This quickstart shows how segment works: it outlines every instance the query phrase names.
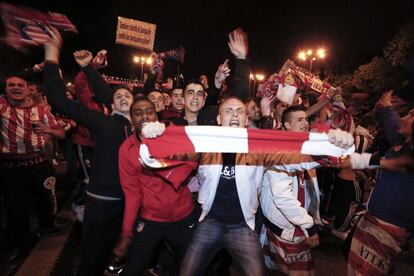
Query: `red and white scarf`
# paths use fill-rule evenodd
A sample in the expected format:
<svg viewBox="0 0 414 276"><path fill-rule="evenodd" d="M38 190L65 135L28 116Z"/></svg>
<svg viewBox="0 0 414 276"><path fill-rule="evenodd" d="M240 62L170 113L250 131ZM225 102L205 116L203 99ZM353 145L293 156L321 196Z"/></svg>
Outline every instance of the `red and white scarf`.
<svg viewBox="0 0 414 276"><path fill-rule="evenodd" d="M329 142L328 135L324 133L297 132L242 128L237 128L214 126L171 126L166 129L163 135L155 139L144 139L140 149L141 160L148 166L156 168L163 168L172 164L166 164L164 159L172 155L180 153L209 152L244 153L300 153L308 155L339 157L350 154L354 151L354 147L347 149L340 148Z"/></svg>

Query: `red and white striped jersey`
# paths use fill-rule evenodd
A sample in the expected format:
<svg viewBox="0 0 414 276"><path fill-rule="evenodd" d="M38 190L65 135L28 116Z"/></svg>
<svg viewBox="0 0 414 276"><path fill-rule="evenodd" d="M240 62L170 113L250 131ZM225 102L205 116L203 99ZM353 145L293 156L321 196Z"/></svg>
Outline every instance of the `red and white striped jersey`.
<svg viewBox="0 0 414 276"><path fill-rule="evenodd" d="M11 105L9 103L4 97L0 97L0 116L1 122L0 149L0 153L27 154L27 153L40 152L44 150L45 142L44 135L34 133L32 123L39 122L43 122L47 127L54 128L58 127L57 123L53 115L47 110L45 106L33 106L22 108Z"/></svg>

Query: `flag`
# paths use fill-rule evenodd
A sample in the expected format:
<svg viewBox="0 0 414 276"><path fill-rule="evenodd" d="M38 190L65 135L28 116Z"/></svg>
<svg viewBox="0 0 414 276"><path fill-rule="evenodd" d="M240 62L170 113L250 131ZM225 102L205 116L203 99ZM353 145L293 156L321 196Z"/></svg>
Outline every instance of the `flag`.
<svg viewBox="0 0 414 276"><path fill-rule="evenodd" d="M173 49L164 52L158 53L157 52L157 56L161 59L165 60L166 59L176 60L180 62L180 63L184 63L185 48L183 46L179 46L181 47Z"/></svg>
<svg viewBox="0 0 414 276"><path fill-rule="evenodd" d="M25 46L39 46L50 39L51 35L46 28L47 25L51 25L63 32L69 32L78 33L76 28L66 16L58 13L44 13L30 8L4 3L0 3L0 12L6 31L6 36L4 40L7 44L20 51L24 51Z"/></svg>
<svg viewBox="0 0 414 276"><path fill-rule="evenodd" d="M216 126L171 126L166 129L163 135L155 139L144 138L140 150L141 160L148 166L156 168L161 168L172 165L167 160L169 156L179 153L210 152L243 153L298 153L310 155L339 157L350 154L354 151L354 147L347 149L340 148L329 142L327 134L321 133L296 132L243 128L236 128Z"/></svg>
<svg viewBox="0 0 414 276"><path fill-rule="evenodd" d="M257 90L257 96L261 98L269 94L275 95L279 100L289 104L290 106L293 102L297 89L309 89L323 94L327 94L331 97L335 95L340 102L342 100L339 96L340 90L334 87L328 83L319 79L319 78L303 68L298 66L292 60L287 60L278 73L272 75L262 84L260 84Z"/></svg>

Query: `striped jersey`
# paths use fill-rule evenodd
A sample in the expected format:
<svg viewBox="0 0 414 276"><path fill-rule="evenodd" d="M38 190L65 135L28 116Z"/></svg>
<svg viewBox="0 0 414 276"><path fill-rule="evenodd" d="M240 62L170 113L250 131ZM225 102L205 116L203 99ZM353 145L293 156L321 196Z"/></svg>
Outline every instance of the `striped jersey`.
<svg viewBox="0 0 414 276"><path fill-rule="evenodd" d="M4 97L0 97L0 118L1 122L0 149L0 154L6 154L10 153L15 154L24 154L43 151L45 146L45 136L42 134L36 134L33 130L33 123L40 122L51 128L57 128L58 126L54 116L47 110L46 106L38 106L34 105L22 108L11 105Z"/></svg>

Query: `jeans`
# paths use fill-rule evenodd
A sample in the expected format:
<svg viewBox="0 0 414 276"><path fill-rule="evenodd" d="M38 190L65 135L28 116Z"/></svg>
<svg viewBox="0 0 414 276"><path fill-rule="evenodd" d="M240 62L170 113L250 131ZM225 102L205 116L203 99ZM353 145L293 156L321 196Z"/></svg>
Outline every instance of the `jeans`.
<svg viewBox="0 0 414 276"><path fill-rule="evenodd" d="M202 275L206 267L214 256L220 249L225 248L231 256L234 263L242 275L252 275L259 276L265 274L264 261L262 250L257 233L252 230L244 223L231 224L220 222L212 218L207 217L197 225L191 242L187 249L185 256L180 269L180 276Z"/></svg>

